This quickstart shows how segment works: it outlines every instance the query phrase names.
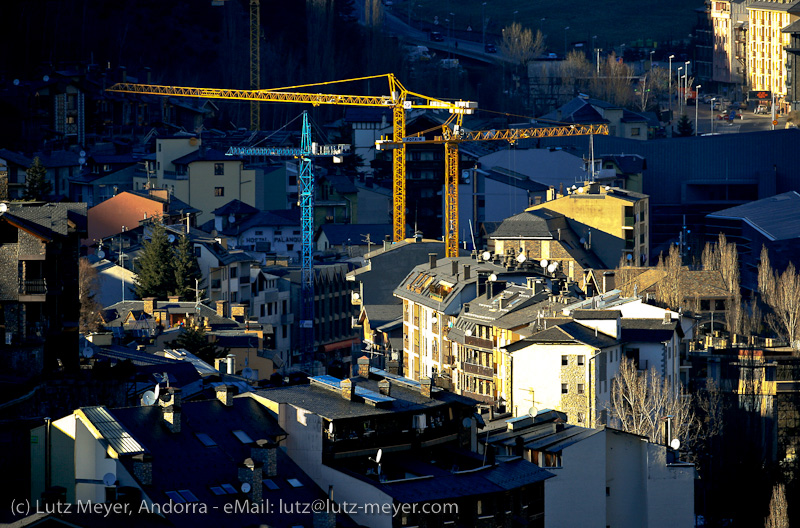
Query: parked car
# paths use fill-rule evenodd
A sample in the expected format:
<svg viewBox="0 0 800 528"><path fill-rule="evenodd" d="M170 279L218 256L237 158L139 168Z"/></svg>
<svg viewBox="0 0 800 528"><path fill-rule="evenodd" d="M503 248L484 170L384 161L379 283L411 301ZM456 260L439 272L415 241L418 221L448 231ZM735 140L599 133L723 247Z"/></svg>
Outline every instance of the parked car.
<svg viewBox="0 0 800 528"><path fill-rule="evenodd" d="M497 49L495 45L491 43L486 43L485 46L485 52L488 53L497 53Z"/></svg>
<svg viewBox="0 0 800 528"><path fill-rule="evenodd" d="M438 31L431 31L430 34L430 40L433 41L438 42L442 42L444 41L444 37L442 33Z"/></svg>

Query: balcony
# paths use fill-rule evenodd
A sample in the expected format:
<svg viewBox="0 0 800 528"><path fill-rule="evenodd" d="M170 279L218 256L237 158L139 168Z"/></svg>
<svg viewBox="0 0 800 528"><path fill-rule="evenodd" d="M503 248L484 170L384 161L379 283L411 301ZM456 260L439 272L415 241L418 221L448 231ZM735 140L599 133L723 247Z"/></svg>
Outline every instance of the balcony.
<svg viewBox="0 0 800 528"><path fill-rule="evenodd" d="M478 364L467 362L462 362L462 368L466 373L476 375L487 378L492 378L495 373L493 367L486 367Z"/></svg>
<svg viewBox="0 0 800 528"><path fill-rule="evenodd" d="M173 180L188 180L188 174L184 173L179 173L175 171L169 171L165 170L163 173L164 179Z"/></svg>
<svg viewBox="0 0 800 528"><path fill-rule="evenodd" d="M212 290L219 290L221 287L221 281L220 279L216 279L211 281L211 285L210 286Z"/></svg>
<svg viewBox="0 0 800 528"><path fill-rule="evenodd" d="M19 287L19 301L44 301L48 292L46 283L46 279L20 280Z"/></svg>
<svg viewBox="0 0 800 528"><path fill-rule="evenodd" d="M493 350L493 344L492 340L473 336L465 336L465 344L469 346L477 347L489 350Z"/></svg>

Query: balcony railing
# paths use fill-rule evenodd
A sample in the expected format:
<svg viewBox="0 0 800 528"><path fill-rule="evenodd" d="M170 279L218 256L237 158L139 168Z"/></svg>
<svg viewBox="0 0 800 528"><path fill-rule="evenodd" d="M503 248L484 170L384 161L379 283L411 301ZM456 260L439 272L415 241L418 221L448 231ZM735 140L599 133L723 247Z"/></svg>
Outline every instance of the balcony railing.
<svg viewBox="0 0 800 528"><path fill-rule="evenodd" d="M22 295L47 295L46 279L34 279L32 280L24 280L20 281L19 288L19 293Z"/></svg>
<svg viewBox="0 0 800 528"><path fill-rule="evenodd" d="M211 283L211 289L220 289L221 287L221 280L217 279L218 280L212 280Z"/></svg>
<svg viewBox="0 0 800 528"><path fill-rule="evenodd" d="M494 375L494 369L491 367L487 367L478 364L466 362L462 362L462 368L466 373L471 374L477 375L488 378L492 378Z"/></svg>
<svg viewBox="0 0 800 528"><path fill-rule="evenodd" d="M478 347L490 350L494 349L492 340L477 337L473 336L465 336L465 343L466 345Z"/></svg>

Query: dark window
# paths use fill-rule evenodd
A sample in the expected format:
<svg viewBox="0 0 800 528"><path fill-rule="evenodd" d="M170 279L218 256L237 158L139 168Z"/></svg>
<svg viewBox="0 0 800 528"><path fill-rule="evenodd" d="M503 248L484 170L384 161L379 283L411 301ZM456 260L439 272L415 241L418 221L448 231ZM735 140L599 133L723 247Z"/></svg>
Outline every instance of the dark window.
<svg viewBox="0 0 800 528"><path fill-rule="evenodd" d="M561 388L561 393L564 394L568 394L568 386L566 383L562 383Z"/></svg>
<svg viewBox="0 0 800 528"><path fill-rule="evenodd" d="M234 266L230 268L230 278L237 278L238 274L238 268Z"/></svg>
<svg viewBox="0 0 800 528"><path fill-rule="evenodd" d="M579 366L583 366L585 363L585 356L583 355L578 355L577 359L577 363Z"/></svg>
<svg viewBox="0 0 800 528"><path fill-rule="evenodd" d="M562 355L561 358L561 365L564 366L568 365L568 356L566 355Z"/></svg>
<svg viewBox="0 0 800 528"><path fill-rule="evenodd" d="M194 253L196 257L200 257L201 255L201 248L199 247L195 247L194 249Z"/></svg>
<svg viewBox="0 0 800 528"><path fill-rule="evenodd" d="M220 175L224 175L224 163L215 163L214 166L214 175L218 176Z"/></svg>
<svg viewBox="0 0 800 528"><path fill-rule="evenodd" d="M214 190L214 196L219 197L225 196L224 195L224 187L215 187Z"/></svg>
<svg viewBox="0 0 800 528"><path fill-rule="evenodd" d="M584 394L584 384L580 383L578 384L577 385L577 390L578 394Z"/></svg>

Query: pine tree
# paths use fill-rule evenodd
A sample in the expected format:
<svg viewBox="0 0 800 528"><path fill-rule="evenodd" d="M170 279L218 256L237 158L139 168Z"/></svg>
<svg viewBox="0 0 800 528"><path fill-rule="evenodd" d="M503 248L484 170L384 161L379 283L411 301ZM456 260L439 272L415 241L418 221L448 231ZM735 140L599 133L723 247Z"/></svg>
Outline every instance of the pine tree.
<svg viewBox="0 0 800 528"><path fill-rule="evenodd" d="M214 359L218 357L224 357L230 350L217 347L215 343L209 340L203 328L193 328L189 327L182 330L176 339L167 343L168 346L175 349L182 348L194 354L204 361L212 365L214 364Z"/></svg>
<svg viewBox="0 0 800 528"><path fill-rule="evenodd" d="M679 119L677 125L677 135L680 137L687 137L693 135L694 129L692 123L689 119L685 113Z"/></svg>
<svg viewBox="0 0 800 528"><path fill-rule="evenodd" d="M175 254L168 240L165 227L160 222L156 221L151 224L151 240L143 242L143 247L139 261L139 268L135 283L136 293L140 298L151 297L166 299L172 292L176 291L175 268Z"/></svg>
<svg viewBox="0 0 800 528"><path fill-rule="evenodd" d="M195 255L193 245L187 236L182 235L175 251L175 275L176 287L175 294L190 300L195 300L195 280L200 279L201 275L200 269Z"/></svg>
<svg viewBox="0 0 800 528"><path fill-rule="evenodd" d="M39 157L35 157L31 166L26 171L26 186L23 192L23 198L28 201L38 201L42 200L51 192L52 188L51 184L46 179L46 170Z"/></svg>

